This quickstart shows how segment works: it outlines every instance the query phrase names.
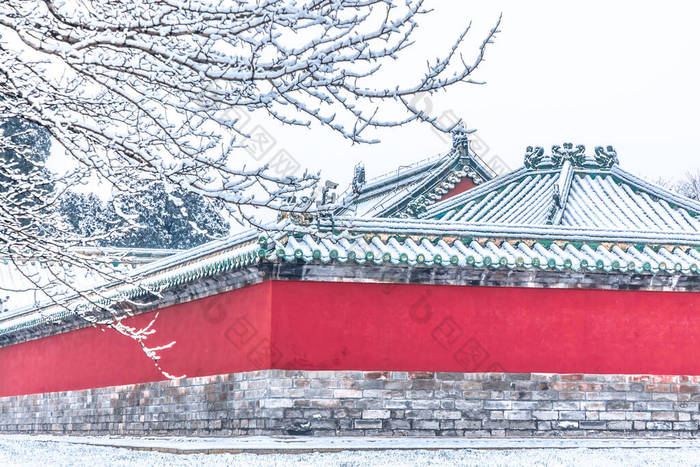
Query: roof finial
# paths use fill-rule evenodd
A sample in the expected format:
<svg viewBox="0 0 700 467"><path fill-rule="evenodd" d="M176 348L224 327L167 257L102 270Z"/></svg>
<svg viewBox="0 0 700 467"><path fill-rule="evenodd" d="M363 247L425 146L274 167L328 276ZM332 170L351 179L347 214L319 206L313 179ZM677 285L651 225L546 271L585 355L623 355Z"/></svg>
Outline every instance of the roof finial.
<svg viewBox="0 0 700 467"><path fill-rule="evenodd" d="M338 187L338 184L329 180L326 180L324 187L322 190L322 198L320 202L320 206L324 206L328 204L332 204L336 202L337 198L337 195L334 190Z"/></svg>
<svg viewBox="0 0 700 467"><path fill-rule="evenodd" d="M552 145L552 154L551 159L555 167L561 167L565 161L569 161L572 165L580 167L584 165L586 157L585 154L585 145L577 145L575 148L572 143L565 143L561 146L557 145Z"/></svg>
<svg viewBox="0 0 700 467"><path fill-rule="evenodd" d="M526 149L524 164L526 168L532 169L533 168L537 168L541 165L544 158L544 148L537 146L528 146Z"/></svg>
<svg viewBox="0 0 700 467"><path fill-rule="evenodd" d="M594 157L597 164L602 168L610 168L614 165L619 163L618 157L616 152L613 147L609 145L605 150L602 146L595 147L595 155Z"/></svg>
<svg viewBox="0 0 700 467"><path fill-rule="evenodd" d="M460 152L460 157L468 157L468 146L469 142L467 137L468 133L462 124L461 119L451 131L452 135L452 148Z"/></svg>
<svg viewBox="0 0 700 467"><path fill-rule="evenodd" d="M354 169L354 173L352 183L352 188L354 193L359 193L364 185L366 180L365 173L365 169L363 163L359 162Z"/></svg>

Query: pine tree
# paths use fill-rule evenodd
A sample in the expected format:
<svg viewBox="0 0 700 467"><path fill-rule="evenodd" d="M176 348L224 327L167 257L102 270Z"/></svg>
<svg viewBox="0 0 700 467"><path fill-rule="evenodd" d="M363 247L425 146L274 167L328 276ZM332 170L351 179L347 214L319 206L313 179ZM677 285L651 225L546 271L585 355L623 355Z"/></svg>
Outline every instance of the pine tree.
<svg viewBox="0 0 700 467"><path fill-rule="evenodd" d="M0 192L4 193L3 201L16 207L13 211L22 214L23 208L28 211L32 207L39 206L46 201L47 195L53 190L53 186L48 180L47 171L44 165L50 150L50 137L48 131L39 125L21 118L15 117L6 120L0 124L0 133L2 137L0 147ZM18 219L25 226L34 215L27 213L27 219Z"/></svg>
<svg viewBox="0 0 700 467"><path fill-rule="evenodd" d="M230 226L209 200L192 193L176 192L173 197L182 201L182 207L178 207L176 203L167 193L162 184L155 184L152 189L137 196L121 197L119 209L141 227L126 230L127 224L123 217L118 215L113 202L103 202L93 194L68 193L61 201L61 207L66 221L79 236L87 238L101 235L118 227L124 229L125 233L120 236L112 236L107 240L99 240L97 244L103 246L142 248L188 249L227 234Z"/></svg>
<svg viewBox="0 0 700 467"><path fill-rule="evenodd" d="M75 234L80 237L85 239L94 238L104 235L114 226L120 222L116 213L112 210L93 193L83 194L85 193L67 192L61 197L60 204L60 210L65 220ZM105 241L98 241L97 244L104 245Z"/></svg>

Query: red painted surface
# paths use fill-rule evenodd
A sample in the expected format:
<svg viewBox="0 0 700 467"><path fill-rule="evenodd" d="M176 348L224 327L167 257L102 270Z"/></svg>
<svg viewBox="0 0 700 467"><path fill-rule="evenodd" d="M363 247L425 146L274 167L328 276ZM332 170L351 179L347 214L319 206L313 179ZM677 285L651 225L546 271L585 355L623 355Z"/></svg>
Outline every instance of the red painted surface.
<svg viewBox="0 0 700 467"><path fill-rule="evenodd" d="M506 372L700 374L700 353L696 350L700 337L700 293L649 292L566 289L504 288L335 283L301 287L294 283L278 283L273 288L273 340L286 358L284 368L323 369L461 371L502 371Z"/></svg>
<svg viewBox="0 0 700 467"><path fill-rule="evenodd" d="M464 177L447 193L440 199L443 200L447 199L476 187L476 184L468 177Z"/></svg>
<svg viewBox="0 0 700 467"><path fill-rule="evenodd" d="M231 345L230 341L241 341L240 334L247 343L270 334L270 282L162 309L154 326L156 334L148 339L147 345L154 347L176 341L176 346L161 352L160 364L167 373L175 375L200 376L250 370L269 367L269 360L254 354L243 353ZM11 346L0 349L0 396L91 388L161 380L165 379L134 341L111 330L86 328L54 336ZM155 312L134 317L130 324L146 324L155 316ZM239 316L245 317L244 321L236 322Z"/></svg>
<svg viewBox="0 0 700 467"><path fill-rule="evenodd" d="M665 374L700 375L700 354L696 347L700 337L700 293L543 289L299 282L280 282L261 284L161 310L151 346L177 341L174 348L162 352L161 366L173 375L199 376L271 368L313 370L497 371L516 372ZM0 349L0 396L136 383L164 379L132 341L113 332L88 328ZM135 322L146 323L154 313L133 318Z"/></svg>

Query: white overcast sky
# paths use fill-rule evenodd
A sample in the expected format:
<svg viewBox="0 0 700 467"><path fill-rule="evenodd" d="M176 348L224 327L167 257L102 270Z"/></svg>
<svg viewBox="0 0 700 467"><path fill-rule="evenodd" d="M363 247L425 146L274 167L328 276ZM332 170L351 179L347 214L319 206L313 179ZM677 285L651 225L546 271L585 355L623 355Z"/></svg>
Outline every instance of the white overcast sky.
<svg viewBox="0 0 700 467"><path fill-rule="evenodd" d="M464 47L465 55L473 54L476 45L503 12L501 31L475 77L488 83L482 86L460 85L431 102L437 114L450 110L461 117L489 148L486 159L498 154L512 169L521 166L525 146L540 145L549 150L553 144L568 142L585 144L588 152L598 145L614 145L624 169L648 178L679 177L688 171L700 167L698 122L700 70L698 55L700 48L700 5L692 1L632 2L591 1L581 2L539 1L442 1L433 1L435 12L421 24L417 43L396 74L397 82L414 72L420 77L426 61L445 49L463 26L472 20L471 42ZM320 168L325 177L344 183L350 179L354 163L363 160L370 178L393 168L445 152L450 145L425 124L385 130L379 134L381 144L353 146L325 129L280 128L260 116L253 116L274 133L277 143L310 169Z"/></svg>

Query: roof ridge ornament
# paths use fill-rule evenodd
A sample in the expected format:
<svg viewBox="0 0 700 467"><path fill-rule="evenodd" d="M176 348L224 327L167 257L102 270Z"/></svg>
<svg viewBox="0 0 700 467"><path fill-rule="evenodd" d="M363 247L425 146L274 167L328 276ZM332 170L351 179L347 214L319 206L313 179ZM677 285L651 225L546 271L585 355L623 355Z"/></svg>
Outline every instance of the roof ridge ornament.
<svg viewBox="0 0 700 467"><path fill-rule="evenodd" d="M614 165L619 164L619 160L616 152L610 144L605 150L602 146L595 147L595 160L598 165L603 168L610 168Z"/></svg>
<svg viewBox="0 0 700 467"><path fill-rule="evenodd" d="M357 194L360 192L366 181L365 168L363 163L359 161L359 163L355 165L354 170L352 182L352 188L354 193Z"/></svg>
<svg viewBox="0 0 700 467"><path fill-rule="evenodd" d="M616 152L611 145L604 148L600 146L595 147L595 156L586 156L584 144L575 146L571 143L564 143L561 145L553 145L551 155L545 155L543 147L537 146L528 146L525 151L524 164L527 169L553 169L562 168L565 162L569 161L573 167L579 168L600 169L609 169L620 163Z"/></svg>
<svg viewBox="0 0 700 467"><path fill-rule="evenodd" d="M546 224L552 225L557 213L562 207L561 196L558 185L554 184L552 187L552 203L549 209Z"/></svg>
<svg viewBox="0 0 700 467"><path fill-rule="evenodd" d="M468 132L460 120L453 128L451 131L452 137L452 149L458 151L460 156L464 158L468 157L468 149L469 143L468 136Z"/></svg>
<svg viewBox="0 0 700 467"><path fill-rule="evenodd" d="M561 167L566 160L570 161L575 166L583 166L585 161L585 145L578 145L574 148L572 143L564 143L563 146L555 145L552 146L552 163L557 167Z"/></svg>
<svg viewBox="0 0 700 467"><path fill-rule="evenodd" d="M539 168L543 161L544 157L544 148L539 146L529 146L526 148L525 159L524 164L526 168L532 169Z"/></svg>

